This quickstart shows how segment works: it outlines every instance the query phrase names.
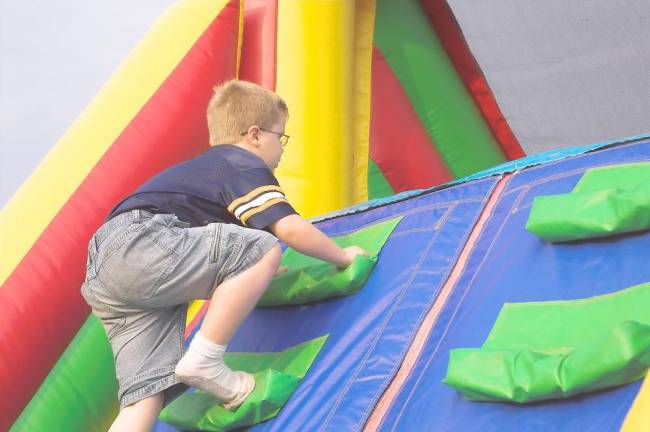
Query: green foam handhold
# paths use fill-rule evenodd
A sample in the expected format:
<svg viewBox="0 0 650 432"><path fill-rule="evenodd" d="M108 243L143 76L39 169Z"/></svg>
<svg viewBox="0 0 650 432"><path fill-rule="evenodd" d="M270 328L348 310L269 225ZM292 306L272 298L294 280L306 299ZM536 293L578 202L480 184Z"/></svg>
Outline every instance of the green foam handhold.
<svg viewBox="0 0 650 432"><path fill-rule="evenodd" d="M572 192L568 194L535 197L526 228L527 230L550 242L567 241L600 237L616 234L638 231L650 228L650 163L636 163L597 168L589 170L584 174Z"/></svg>
<svg viewBox="0 0 650 432"><path fill-rule="evenodd" d="M444 382L460 391L467 399L481 401L513 401L519 403L567 397L586 392L619 385L638 380L645 375L650 363L650 282L614 293L587 299L569 301L505 304L491 332L481 349L464 348L451 350L448 371Z"/></svg>
<svg viewBox="0 0 650 432"><path fill-rule="evenodd" d="M276 416L282 407L291 396L300 382L300 378L271 369L253 374L256 384L254 391L236 411L228 411L210 395L198 390L193 393L186 393L170 404L160 415L160 419L176 427L209 431L224 431L240 427L253 425Z"/></svg>
<svg viewBox="0 0 650 432"><path fill-rule="evenodd" d="M299 305L352 294L358 291L367 280L377 261L378 255L382 247L401 219L396 218L385 222L379 223L350 234L332 238L342 248L354 245L360 246L368 253L369 257L357 256L351 265L343 270L338 270L333 264L303 255L292 249L287 249L283 255L281 265L290 269L285 273L276 276L259 302L258 306L272 306Z"/></svg>
<svg viewBox="0 0 650 432"><path fill-rule="evenodd" d="M585 346L573 349L559 349L546 351L493 349L452 349L447 376L443 382L457 389L468 399L478 401L511 401L521 403L550 399L565 398L576 394L625 384L642 378L650 365L650 326L633 321L623 321L602 337Z"/></svg>
<svg viewBox="0 0 650 432"><path fill-rule="evenodd" d="M589 169L583 175L572 191L573 192L582 192L595 191L614 187L620 189L633 189L644 184L650 183L650 162L641 162L639 163L630 163L604 166Z"/></svg>
<svg viewBox="0 0 650 432"><path fill-rule="evenodd" d="M202 391L188 392L176 399L161 412L159 419L178 428L212 431L223 431L253 425L275 417L296 389L325 343L327 336L323 336L277 353L226 353L225 361L232 369L245 371L253 374L256 382L255 389L236 411L228 411L212 396Z"/></svg>

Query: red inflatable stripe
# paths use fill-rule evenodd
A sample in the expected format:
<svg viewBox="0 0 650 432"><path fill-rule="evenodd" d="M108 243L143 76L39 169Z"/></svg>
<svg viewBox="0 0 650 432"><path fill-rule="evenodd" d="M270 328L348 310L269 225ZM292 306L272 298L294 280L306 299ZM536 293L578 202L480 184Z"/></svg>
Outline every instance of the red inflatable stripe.
<svg viewBox="0 0 650 432"><path fill-rule="evenodd" d="M472 55L459 27L446 1L442 0L420 0L421 5L439 39L449 56L451 61L493 133L506 157L511 160L526 156L504 117L478 64Z"/></svg>
<svg viewBox="0 0 650 432"><path fill-rule="evenodd" d="M244 8L244 28L241 61L239 75L240 79L254 82L271 90L275 90L276 82L276 49L277 27L277 0L246 0Z"/></svg>
<svg viewBox="0 0 650 432"><path fill-rule="evenodd" d="M400 192L405 190L428 187L446 182L453 178L446 166L432 144L428 135L397 78L379 50L374 46L372 64L370 139L370 157L378 166L395 192Z"/></svg>
<svg viewBox="0 0 650 432"><path fill-rule="evenodd" d="M0 312L5 323L15 323L13 328L3 327L0 331L0 345L3 355L0 359L0 393L5 395L0 401L0 430L7 430L33 395L80 327L89 312L78 291L85 276L86 245L94 232L114 205L148 178L171 164L191 157L206 149L208 140L205 111L214 84L235 77L238 39L239 0L233 0L227 4L153 96L113 144L55 217L0 290Z"/></svg>

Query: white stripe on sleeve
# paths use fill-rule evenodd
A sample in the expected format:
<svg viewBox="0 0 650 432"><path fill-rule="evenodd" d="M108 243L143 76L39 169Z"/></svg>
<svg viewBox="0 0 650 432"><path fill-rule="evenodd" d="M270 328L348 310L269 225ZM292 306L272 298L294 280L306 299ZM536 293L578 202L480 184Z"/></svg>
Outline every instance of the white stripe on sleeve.
<svg viewBox="0 0 650 432"><path fill-rule="evenodd" d="M241 214L248 210L252 208L258 207L262 205L268 201L274 198L285 198L284 194L276 191L271 191L273 192L268 192L261 195L249 202L241 205L236 208L233 214L238 219L240 219Z"/></svg>

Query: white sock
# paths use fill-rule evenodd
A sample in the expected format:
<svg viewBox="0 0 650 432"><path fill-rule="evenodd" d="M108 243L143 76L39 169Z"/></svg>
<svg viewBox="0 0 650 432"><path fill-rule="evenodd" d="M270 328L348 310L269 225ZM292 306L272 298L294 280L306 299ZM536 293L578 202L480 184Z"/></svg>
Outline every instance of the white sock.
<svg viewBox="0 0 650 432"><path fill-rule="evenodd" d="M198 332L191 343L188 350L177 365L175 372L179 381L208 392L224 403L225 408L234 409L252 392L254 385L254 378L245 372L233 371L224 363L223 358L227 346L217 344L204 337Z"/></svg>
<svg viewBox="0 0 650 432"><path fill-rule="evenodd" d="M189 351L193 351L200 354L205 357L216 360L222 361L227 345L220 345L211 341L203 336L200 332L197 332L194 338L190 344Z"/></svg>

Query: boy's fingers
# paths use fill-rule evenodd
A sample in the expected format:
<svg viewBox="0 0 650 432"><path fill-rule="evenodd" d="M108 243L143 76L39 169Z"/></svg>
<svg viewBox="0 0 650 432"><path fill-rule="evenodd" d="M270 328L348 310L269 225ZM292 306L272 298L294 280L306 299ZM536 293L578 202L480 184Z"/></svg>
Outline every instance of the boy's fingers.
<svg viewBox="0 0 650 432"><path fill-rule="evenodd" d="M366 251L362 248L358 246L354 246L355 250L356 253L367 257L369 255L367 251Z"/></svg>
<svg viewBox="0 0 650 432"><path fill-rule="evenodd" d="M288 271L288 267L286 266L280 266L276 271L275 275L278 275L284 273Z"/></svg>

